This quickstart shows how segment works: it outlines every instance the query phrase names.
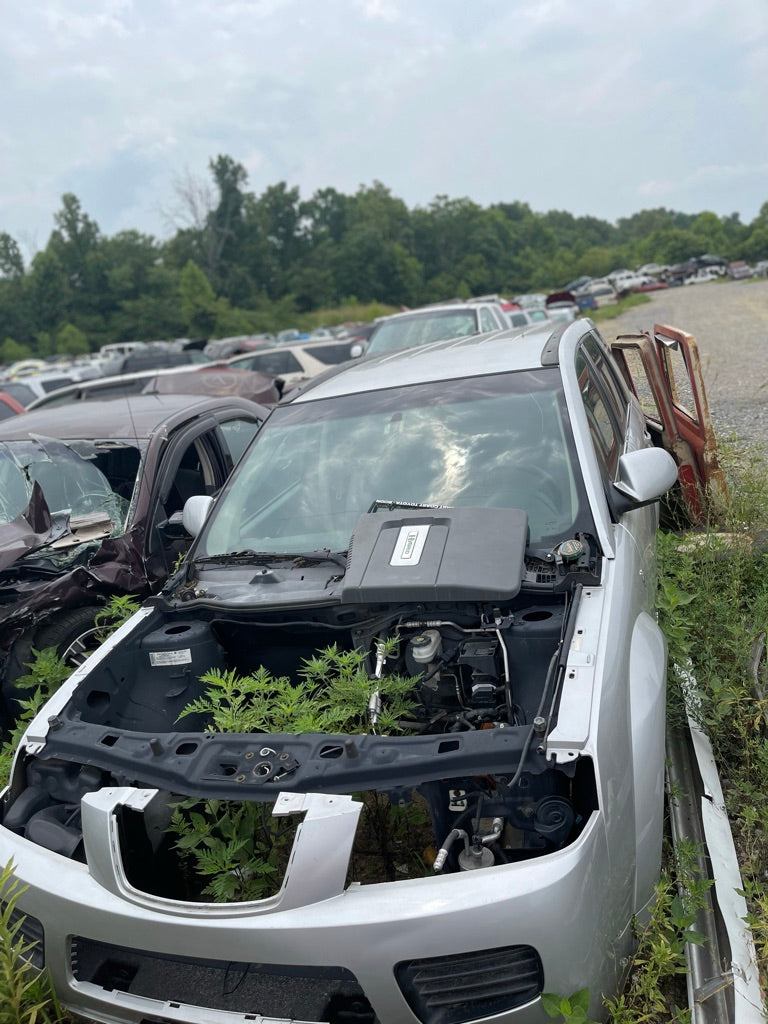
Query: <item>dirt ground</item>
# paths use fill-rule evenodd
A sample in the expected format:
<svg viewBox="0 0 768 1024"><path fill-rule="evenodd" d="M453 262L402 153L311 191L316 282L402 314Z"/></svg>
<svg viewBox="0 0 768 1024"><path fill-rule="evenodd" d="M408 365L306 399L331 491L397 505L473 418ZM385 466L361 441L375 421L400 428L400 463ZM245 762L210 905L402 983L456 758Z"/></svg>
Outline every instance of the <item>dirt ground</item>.
<svg viewBox="0 0 768 1024"><path fill-rule="evenodd" d="M673 288L649 294L652 302L634 308L615 319L602 321L597 325L606 341L620 334L650 329L655 324L667 324L691 332L698 342L709 404L716 430L722 436L737 435L751 441L768 444L768 278L753 281L721 282Z"/></svg>

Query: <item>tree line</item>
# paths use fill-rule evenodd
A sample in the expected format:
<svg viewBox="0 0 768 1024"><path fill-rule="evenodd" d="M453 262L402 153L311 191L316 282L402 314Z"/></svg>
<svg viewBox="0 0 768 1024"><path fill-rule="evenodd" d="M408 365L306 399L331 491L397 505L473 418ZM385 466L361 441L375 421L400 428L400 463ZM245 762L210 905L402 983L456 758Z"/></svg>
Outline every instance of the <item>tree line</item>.
<svg viewBox="0 0 768 1024"><path fill-rule="evenodd" d="M58 352L83 353L113 341L183 337L215 337L274 330L306 321L311 312L376 302L398 307L488 293L514 294L553 289L582 274L601 276L618 267L636 267L648 262L672 264L708 251L727 259L768 259L768 201L751 224L742 224L739 215L687 214L661 208L644 210L613 224L592 216L576 217L566 211L535 212L524 202L497 203L485 208L469 199L438 195L428 206L411 209L378 180L348 196L332 188L319 189L307 200L284 182L268 186L259 196L249 190L246 169L232 158L222 154L209 162L209 178L177 182L177 216L173 236L163 241L131 229L105 237L74 194L65 194L47 245L26 264L17 241L0 231L0 361Z"/></svg>

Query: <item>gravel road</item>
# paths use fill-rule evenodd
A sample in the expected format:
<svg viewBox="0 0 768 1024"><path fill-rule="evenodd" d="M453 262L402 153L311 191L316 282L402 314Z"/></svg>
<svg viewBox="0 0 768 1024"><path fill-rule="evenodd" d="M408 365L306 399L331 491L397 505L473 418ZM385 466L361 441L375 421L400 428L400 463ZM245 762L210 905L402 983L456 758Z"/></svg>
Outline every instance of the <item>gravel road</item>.
<svg viewBox="0 0 768 1024"><path fill-rule="evenodd" d="M619 334L651 329L654 324L669 324L693 334L698 343L709 404L716 430L721 436L736 434L752 441L768 443L768 279L762 280L715 283L678 287L650 293L651 303L636 307L615 319L602 321L597 325L604 338L609 341Z"/></svg>

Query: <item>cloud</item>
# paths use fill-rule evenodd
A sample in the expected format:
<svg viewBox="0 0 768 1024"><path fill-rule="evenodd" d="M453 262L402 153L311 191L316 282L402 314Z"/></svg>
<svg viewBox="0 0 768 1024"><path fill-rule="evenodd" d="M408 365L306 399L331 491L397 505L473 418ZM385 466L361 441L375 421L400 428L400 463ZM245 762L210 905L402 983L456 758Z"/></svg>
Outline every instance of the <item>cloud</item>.
<svg viewBox="0 0 768 1024"><path fill-rule="evenodd" d="M298 0L45 0L45 5L8 6L0 39L0 149L0 230L33 232L48 229L63 191L74 191L107 233L130 224L160 233L165 229L157 210L172 197L173 179L186 167L203 176L211 158L223 152L246 165L255 192L283 179L306 194L329 185L347 193L378 178L411 205L426 203L437 194L470 197L481 203L520 200L539 210L564 209L611 219L630 215L647 202L696 204L725 213L738 208L748 220L767 198L764 169L768 161L768 7L763 0L678 0L648 0L639 19L635 0L479 0L470 6L457 0L332 0L311 4Z"/></svg>

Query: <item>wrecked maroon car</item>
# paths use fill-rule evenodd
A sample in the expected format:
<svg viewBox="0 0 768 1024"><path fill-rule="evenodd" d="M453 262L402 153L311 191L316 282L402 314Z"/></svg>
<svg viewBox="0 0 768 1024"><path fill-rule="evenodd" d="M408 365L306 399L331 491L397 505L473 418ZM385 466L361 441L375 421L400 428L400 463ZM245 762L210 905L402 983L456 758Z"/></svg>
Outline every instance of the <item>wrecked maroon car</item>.
<svg viewBox="0 0 768 1024"><path fill-rule="evenodd" d="M18 415L0 425L0 677L3 727L16 717L19 676L24 675L33 649L52 647L75 663L82 655L96 615L113 595L130 595L142 599L162 584L191 541L181 525L181 509L189 496L216 494L269 410L240 396L146 395L100 402L80 403Z"/></svg>

